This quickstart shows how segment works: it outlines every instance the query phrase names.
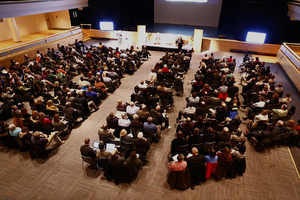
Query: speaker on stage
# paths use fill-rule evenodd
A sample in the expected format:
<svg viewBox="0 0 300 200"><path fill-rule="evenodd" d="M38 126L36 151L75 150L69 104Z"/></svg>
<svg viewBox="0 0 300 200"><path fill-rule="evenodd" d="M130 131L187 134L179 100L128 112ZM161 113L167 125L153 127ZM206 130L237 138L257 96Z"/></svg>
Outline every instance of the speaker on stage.
<svg viewBox="0 0 300 200"><path fill-rule="evenodd" d="M219 35L219 39L226 39L226 35Z"/></svg>

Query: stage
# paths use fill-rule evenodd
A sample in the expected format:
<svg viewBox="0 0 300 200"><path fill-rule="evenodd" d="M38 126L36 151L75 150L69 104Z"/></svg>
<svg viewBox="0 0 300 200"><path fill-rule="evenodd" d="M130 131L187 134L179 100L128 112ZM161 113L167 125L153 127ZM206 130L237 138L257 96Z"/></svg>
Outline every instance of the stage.
<svg viewBox="0 0 300 200"><path fill-rule="evenodd" d="M99 46L99 42L106 45L106 46L111 47L114 49L117 47L119 47L119 49L130 49L131 45L135 46L135 43L133 42L124 41L119 45L117 40L105 39L98 39L94 38L93 40L85 42L86 44L95 46ZM146 46L147 50L160 51L178 52L178 48L176 44L174 43L162 43L158 44L150 41L150 42L145 43L142 45ZM187 52L185 51L190 50L193 48L193 44L184 44L182 48L183 52ZM97 40L97 42L94 41Z"/></svg>
<svg viewBox="0 0 300 200"><path fill-rule="evenodd" d="M145 44L146 48L149 50L158 51L162 51L177 52L178 50L178 48L176 44L174 43L170 44L172 43L159 43L159 44L151 42L149 42ZM184 44L182 47L183 52L187 52L185 51L190 50L193 48L193 44Z"/></svg>

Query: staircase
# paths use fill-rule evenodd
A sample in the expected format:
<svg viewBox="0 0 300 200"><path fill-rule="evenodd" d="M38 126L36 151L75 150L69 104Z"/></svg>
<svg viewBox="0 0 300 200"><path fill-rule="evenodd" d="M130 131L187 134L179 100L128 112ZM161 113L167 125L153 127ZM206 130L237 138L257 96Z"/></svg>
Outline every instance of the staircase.
<svg viewBox="0 0 300 200"><path fill-rule="evenodd" d="M91 39L92 38L83 31L83 42L85 42Z"/></svg>

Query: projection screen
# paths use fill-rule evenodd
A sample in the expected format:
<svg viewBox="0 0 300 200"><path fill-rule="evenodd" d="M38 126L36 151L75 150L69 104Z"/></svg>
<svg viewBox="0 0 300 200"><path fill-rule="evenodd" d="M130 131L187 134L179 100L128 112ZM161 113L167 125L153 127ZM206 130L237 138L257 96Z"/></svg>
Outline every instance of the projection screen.
<svg viewBox="0 0 300 200"><path fill-rule="evenodd" d="M155 0L154 5L154 23L166 23L173 24L190 25L201 26L218 27L219 20L222 4L222 0Z"/></svg>

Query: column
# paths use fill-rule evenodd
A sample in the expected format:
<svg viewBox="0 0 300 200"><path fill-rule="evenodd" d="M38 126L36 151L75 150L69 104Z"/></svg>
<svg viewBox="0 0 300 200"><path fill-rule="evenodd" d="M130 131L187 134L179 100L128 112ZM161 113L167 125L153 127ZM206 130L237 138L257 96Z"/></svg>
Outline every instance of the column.
<svg viewBox="0 0 300 200"><path fill-rule="evenodd" d="M137 46L141 47L144 43L145 45L146 33L146 26L144 25L138 25L137 28L138 33L138 37Z"/></svg>
<svg viewBox="0 0 300 200"><path fill-rule="evenodd" d="M16 22L14 18L7 18L7 19L12 35L15 42L21 42L21 38L18 30Z"/></svg>
<svg viewBox="0 0 300 200"><path fill-rule="evenodd" d="M194 42L193 46L194 52L201 52L202 44L203 30L198 29L194 29Z"/></svg>

